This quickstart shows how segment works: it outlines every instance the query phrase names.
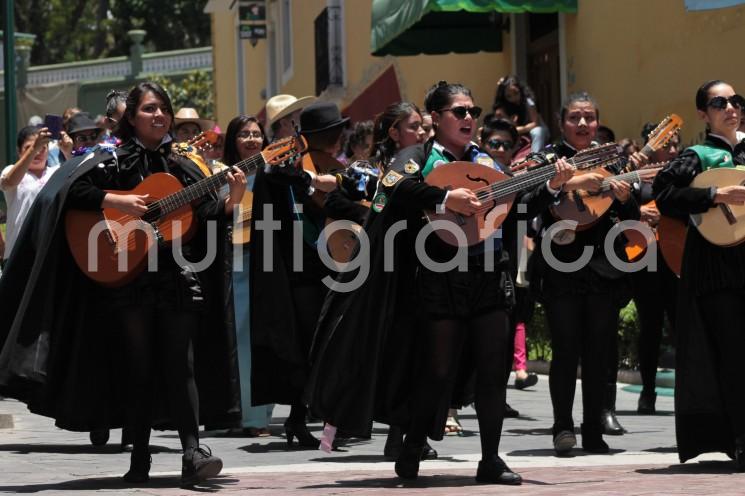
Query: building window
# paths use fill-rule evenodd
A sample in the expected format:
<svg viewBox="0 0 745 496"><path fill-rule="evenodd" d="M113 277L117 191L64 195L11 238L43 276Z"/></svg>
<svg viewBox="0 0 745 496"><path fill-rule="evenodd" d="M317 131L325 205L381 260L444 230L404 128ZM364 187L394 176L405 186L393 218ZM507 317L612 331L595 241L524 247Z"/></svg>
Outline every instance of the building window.
<svg viewBox="0 0 745 496"><path fill-rule="evenodd" d="M282 68L282 85L286 84L293 74L292 18L291 14L292 10L292 0L281 0L280 17L280 29Z"/></svg>
<svg viewBox="0 0 745 496"><path fill-rule="evenodd" d="M327 6L314 21L315 41L316 81L316 94L319 94L331 86L343 87L344 83L344 58L342 8L341 2L337 0L328 0Z"/></svg>

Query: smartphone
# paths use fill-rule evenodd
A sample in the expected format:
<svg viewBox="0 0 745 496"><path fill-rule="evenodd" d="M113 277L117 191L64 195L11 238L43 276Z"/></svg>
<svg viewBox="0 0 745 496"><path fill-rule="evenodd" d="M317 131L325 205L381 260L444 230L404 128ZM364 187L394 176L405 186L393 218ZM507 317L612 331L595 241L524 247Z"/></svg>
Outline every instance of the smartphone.
<svg viewBox="0 0 745 496"><path fill-rule="evenodd" d="M54 114L46 114L45 117L43 126L47 128L51 134L51 140L61 140L62 122L62 116Z"/></svg>

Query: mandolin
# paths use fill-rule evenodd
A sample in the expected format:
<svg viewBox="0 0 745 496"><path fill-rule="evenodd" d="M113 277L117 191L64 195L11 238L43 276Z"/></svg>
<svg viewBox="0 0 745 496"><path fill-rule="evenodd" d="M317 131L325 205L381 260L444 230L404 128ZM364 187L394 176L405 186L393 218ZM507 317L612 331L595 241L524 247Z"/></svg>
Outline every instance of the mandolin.
<svg viewBox="0 0 745 496"><path fill-rule="evenodd" d="M738 245L745 240L745 206L732 204L718 204L703 213L690 215L691 224L695 226L706 240L713 244L726 247ZM697 175L691 183L691 187L699 188L722 187L736 185L745 185L745 171L737 168L723 167L705 171Z"/></svg>
<svg viewBox="0 0 745 496"><path fill-rule="evenodd" d="M577 190L563 193L559 203L550 207L552 214L557 218L577 222L576 231L586 230L596 223L608 210L614 202L615 197L610 187L610 182L614 180L627 182L631 184L652 180L666 163L654 163L635 171L614 175L609 170L601 169L592 172L605 176L599 192L590 192L583 190Z"/></svg>
<svg viewBox="0 0 745 496"><path fill-rule="evenodd" d="M93 281L106 287L119 287L133 280L146 267L149 251L163 245L168 245L177 240L188 241L196 230L191 202L217 192L227 181L228 169L205 178L185 187L172 175L165 173L156 173L146 177L137 187L129 191L106 191L121 194L149 195L148 211L140 217L131 216L111 207L96 211L70 210L66 213L65 226L67 241L76 264ZM305 148L304 138L289 137L272 144L260 153L234 165L247 173L265 165L280 166L284 165L295 166L295 159Z"/></svg>
<svg viewBox="0 0 745 496"><path fill-rule="evenodd" d="M483 241L497 231L509 212L517 194L522 191L530 189L551 179L557 173L553 164L558 157L550 156L537 167L532 168L528 167L528 171L513 177L491 167L475 163L459 161L441 165L435 168L425 179L426 183L448 190L463 188L471 189L477 196L483 207L474 215L466 217L446 209L441 212L426 211L425 215L429 222L446 220L454 223L462 229L467 246L471 246ZM590 148L568 160L569 164L579 171L610 165L621 161L621 148L614 143ZM459 238L449 230L435 229L436 234L446 243L455 246L460 246Z"/></svg>

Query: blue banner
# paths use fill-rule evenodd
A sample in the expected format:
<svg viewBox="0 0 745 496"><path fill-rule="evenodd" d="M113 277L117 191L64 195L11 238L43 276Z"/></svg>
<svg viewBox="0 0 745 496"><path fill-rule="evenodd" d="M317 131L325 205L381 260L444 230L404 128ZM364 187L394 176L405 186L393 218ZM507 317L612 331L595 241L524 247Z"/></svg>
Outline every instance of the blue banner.
<svg viewBox="0 0 745 496"><path fill-rule="evenodd" d="M742 4L745 4L745 0L685 0L685 6L688 11L693 11L710 10L730 7Z"/></svg>

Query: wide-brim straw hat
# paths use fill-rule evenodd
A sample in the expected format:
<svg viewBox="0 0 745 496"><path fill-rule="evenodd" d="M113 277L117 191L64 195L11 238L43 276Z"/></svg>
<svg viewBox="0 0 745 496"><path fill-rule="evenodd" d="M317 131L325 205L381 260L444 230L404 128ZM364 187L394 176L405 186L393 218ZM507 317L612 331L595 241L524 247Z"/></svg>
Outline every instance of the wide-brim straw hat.
<svg viewBox="0 0 745 496"><path fill-rule="evenodd" d="M265 104L266 112L267 125L270 126L279 120L299 110L303 109L316 101L316 97L312 96L305 96L297 99L294 95L282 94L271 97Z"/></svg>
<svg viewBox="0 0 745 496"><path fill-rule="evenodd" d="M174 116L174 129L180 125L191 122L196 123L200 128L202 132L212 129L215 125L215 121L207 119L202 119L194 108L183 107Z"/></svg>

